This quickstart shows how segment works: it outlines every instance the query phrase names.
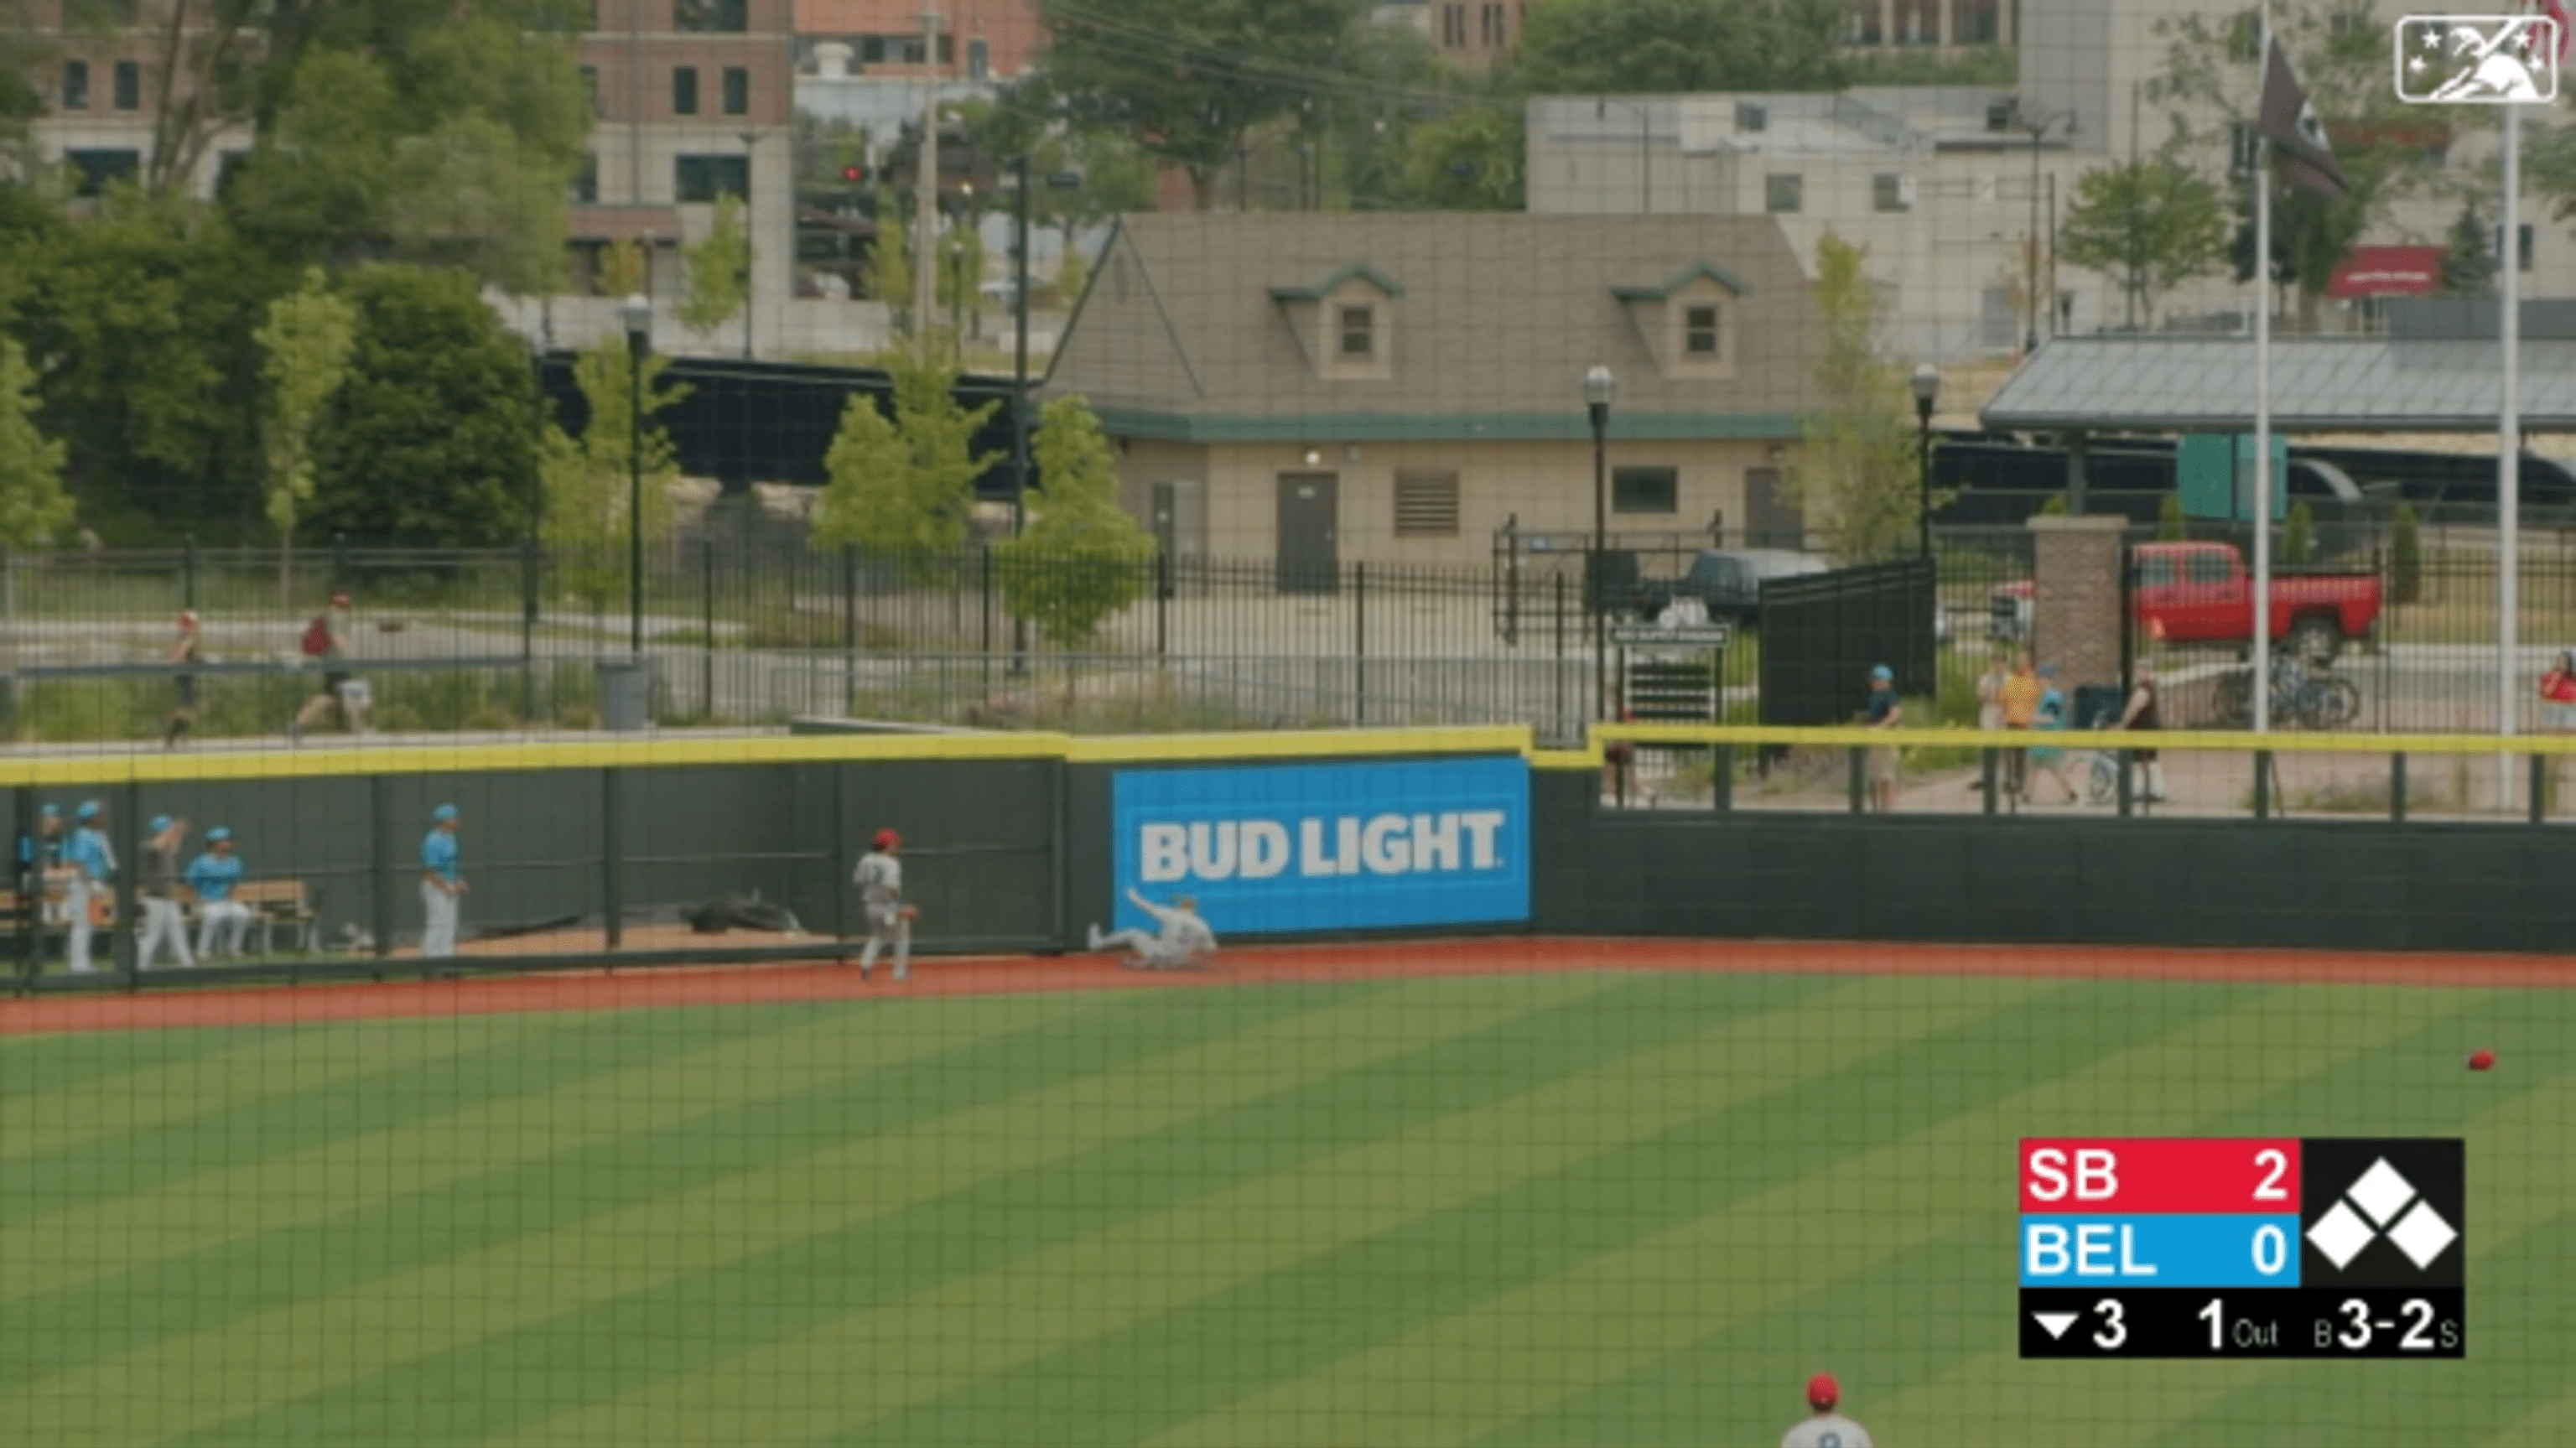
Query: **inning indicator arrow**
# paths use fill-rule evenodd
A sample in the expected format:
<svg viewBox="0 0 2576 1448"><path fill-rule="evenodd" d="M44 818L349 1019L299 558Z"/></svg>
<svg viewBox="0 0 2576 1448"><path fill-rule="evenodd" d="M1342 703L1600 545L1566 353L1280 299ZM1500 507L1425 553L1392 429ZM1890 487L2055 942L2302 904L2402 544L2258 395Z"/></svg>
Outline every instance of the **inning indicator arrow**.
<svg viewBox="0 0 2576 1448"><path fill-rule="evenodd" d="M2048 1333L2052 1339L2060 1339L2078 1320L2081 1314L2070 1312L2033 1312L2032 1316Z"/></svg>

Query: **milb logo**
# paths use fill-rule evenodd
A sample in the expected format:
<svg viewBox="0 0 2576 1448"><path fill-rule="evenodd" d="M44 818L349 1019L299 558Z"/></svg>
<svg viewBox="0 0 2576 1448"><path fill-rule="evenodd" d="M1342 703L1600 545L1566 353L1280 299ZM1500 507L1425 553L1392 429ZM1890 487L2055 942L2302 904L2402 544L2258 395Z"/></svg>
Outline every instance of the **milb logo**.
<svg viewBox="0 0 2576 1448"><path fill-rule="evenodd" d="M2432 1287L2465 1284L2466 1228L2464 1143L2456 1140L2309 1140L2304 1143L2301 1177L2304 1286Z"/></svg>

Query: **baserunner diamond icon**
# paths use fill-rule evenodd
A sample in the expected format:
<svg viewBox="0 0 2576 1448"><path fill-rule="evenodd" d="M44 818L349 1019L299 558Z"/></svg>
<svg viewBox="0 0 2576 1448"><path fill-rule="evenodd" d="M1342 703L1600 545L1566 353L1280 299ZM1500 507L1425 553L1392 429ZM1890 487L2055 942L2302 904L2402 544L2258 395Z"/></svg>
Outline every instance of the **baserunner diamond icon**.
<svg viewBox="0 0 2576 1448"><path fill-rule="evenodd" d="M2374 1224L2386 1227L2416 1194L2414 1187L2383 1158L2377 1161L2351 1188L2348 1195L2369 1217Z"/></svg>
<svg viewBox="0 0 2576 1448"><path fill-rule="evenodd" d="M2366 1248L2376 1235L2371 1226L2345 1203L2338 1200L2308 1231L2307 1238L2338 1269L2344 1268Z"/></svg>
<svg viewBox="0 0 2576 1448"><path fill-rule="evenodd" d="M2389 1231L2390 1239L2421 1269L2426 1269L2459 1235L2428 1203L2420 1203Z"/></svg>

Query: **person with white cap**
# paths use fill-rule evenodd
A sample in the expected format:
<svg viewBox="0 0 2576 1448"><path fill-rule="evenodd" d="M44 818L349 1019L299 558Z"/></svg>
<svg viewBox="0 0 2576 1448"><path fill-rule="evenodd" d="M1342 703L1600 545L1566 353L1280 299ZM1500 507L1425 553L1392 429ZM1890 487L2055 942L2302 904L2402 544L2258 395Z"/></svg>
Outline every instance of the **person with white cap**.
<svg viewBox="0 0 2576 1448"><path fill-rule="evenodd" d="M453 956L457 942L461 898L468 886L462 875L458 836L459 812L453 804L441 804L433 813L433 826L421 845L422 877L421 892L426 916L421 948L424 957L435 959Z"/></svg>
<svg viewBox="0 0 2576 1448"><path fill-rule="evenodd" d="M187 942L180 891L184 878L179 855L187 833L187 822L165 815L152 818L144 844L139 889L143 927L135 963L137 972L152 969L163 945L167 943L181 968L193 968L196 962Z"/></svg>
<svg viewBox="0 0 2576 1448"><path fill-rule="evenodd" d="M910 924L917 916L916 908L904 902L900 859L901 838L896 830L882 828L874 838L872 851L860 861L852 880L862 893L863 912L870 931L860 961L860 977L864 983L883 948L891 942L894 952L894 978L898 983L908 979Z"/></svg>
<svg viewBox="0 0 2576 1448"><path fill-rule="evenodd" d="M69 928L67 951L67 966L74 975L92 972L91 948L94 931L101 922L93 912L104 912L104 892L118 866L104 829L106 812L97 800L80 803L75 812L76 829L63 858L68 871L65 894Z"/></svg>
<svg viewBox="0 0 2576 1448"><path fill-rule="evenodd" d="M177 668L174 677L175 700L165 735L165 749L174 749L191 727L198 704L198 679L193 667L199 661L200 645L198 616L192 608L179 614L179 636L172 649L170 660Z"/></svg>
<svg viewBox="0 0 2576 1448"><path fill-rule="evenodd" d="M216 957L219 938L224 955L240 955L253 917L250 907L233 898L247 867L234 851L230 830L218 825L205 834L206 849L188 867L184 879L197 899L200 929L195 952L200 961Z"/></svg>
<svg viewBox="0 0 2576 1448"><path fill-rule="evenodd" d="M1840 1389L1832 1373L1817 1373L1807 1384L1807 1401L1814 1415L1793 1426L1782 1439L1782 1448L1874 1448L1873 1441L1865 1428L1857 1422L1839 1413Z"/></svg>

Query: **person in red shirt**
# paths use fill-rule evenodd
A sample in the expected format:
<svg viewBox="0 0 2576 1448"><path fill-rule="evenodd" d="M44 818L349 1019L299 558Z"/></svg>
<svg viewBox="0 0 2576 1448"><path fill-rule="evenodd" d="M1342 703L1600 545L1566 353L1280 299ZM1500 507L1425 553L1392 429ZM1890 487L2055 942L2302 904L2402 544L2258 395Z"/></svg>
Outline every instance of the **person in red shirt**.
<svg viewBox="0 0 2576 1448"><path fill-rule="evenodd" d="M2554 730L2565 730L2576 726L2576 650L2562 651L2550 668L2540 678L2537 691L2543 702L2543 727Z"/></svg>

